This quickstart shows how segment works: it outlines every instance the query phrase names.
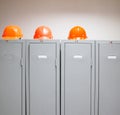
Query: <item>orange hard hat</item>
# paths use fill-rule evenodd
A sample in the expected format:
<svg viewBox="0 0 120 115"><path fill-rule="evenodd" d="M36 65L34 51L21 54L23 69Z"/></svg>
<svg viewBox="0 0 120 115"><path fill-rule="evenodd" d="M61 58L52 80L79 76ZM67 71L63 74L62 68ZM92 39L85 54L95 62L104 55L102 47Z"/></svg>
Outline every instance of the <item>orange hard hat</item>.
<svg viewBox="0 0 120 115"><path fill-rule="evenodd" d="M52 33L50 28L45 26L40 26L35 30L34 39L46 39L44 38L48 39L52 39L53 38Z"/></svg>
<svg viewBox="0 0 120 115"><path fill-rule="evenodd" d="M3 32L2 37L4 40L12 40L19 39L23 37L22 31L20 27L15 25L9 25L7 26L6 26Z"/></svg>
<svg viewBox="0 0 120 115"><path fill-rule="evenodd" d="M69 34L68 39L72 40L79 39L86 39L87 38L86 31L84 30L85 29L80 26L75 26L70 30Z"/></svg>

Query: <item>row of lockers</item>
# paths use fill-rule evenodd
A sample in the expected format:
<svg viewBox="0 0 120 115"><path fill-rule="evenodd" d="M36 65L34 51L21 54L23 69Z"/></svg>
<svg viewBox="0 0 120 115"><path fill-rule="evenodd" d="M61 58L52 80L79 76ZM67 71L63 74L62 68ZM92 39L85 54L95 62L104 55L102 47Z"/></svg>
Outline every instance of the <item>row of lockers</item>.
<svg viewBox="0 0 120 115"><path fill-rule="evenodd" d="M0 40L0 115L120 115L120 59L120 42L118 41L68 41L70 40L58 42L60 41L44 41L34 40L6 41Z"/></svg>

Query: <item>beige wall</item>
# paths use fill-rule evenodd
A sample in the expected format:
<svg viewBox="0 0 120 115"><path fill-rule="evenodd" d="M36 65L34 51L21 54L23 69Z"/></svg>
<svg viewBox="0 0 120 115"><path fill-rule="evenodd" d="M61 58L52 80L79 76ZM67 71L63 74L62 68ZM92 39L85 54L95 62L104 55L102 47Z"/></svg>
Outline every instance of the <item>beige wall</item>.
<svg viewBox="0 0 120 115"><path fill-rule="evenodd" d="M67 39L68 33L70 29L71 28L76 25L80 25L84 27L87 31L88 39L101 40L120 40L120 0L0 0L0 35L2 35L3 30L6 25L12 24L19 25L22 29L24 34L24 38L27 39L32 39L35 30L38 26L43 25L49 26L53 32L54 39Z"/></svg>

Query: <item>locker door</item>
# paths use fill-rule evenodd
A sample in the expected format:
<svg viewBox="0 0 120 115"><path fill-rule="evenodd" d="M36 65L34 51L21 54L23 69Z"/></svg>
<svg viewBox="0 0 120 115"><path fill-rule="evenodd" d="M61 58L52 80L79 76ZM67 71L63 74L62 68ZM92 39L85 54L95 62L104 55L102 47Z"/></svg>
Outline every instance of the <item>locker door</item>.
<svg viewBox="0 0 120 115"><path fill-rule="evenodd" d="M99 111L98 109L99 115L120 115L120 43L110 43L112 42L102 43L102 42L97 44L97 65L98 73L97 71L98 83L98 103Z"/></svg>
<svg viewBox="0 0 120 115"><path fill-rule="evenodd" d="M1 39L0 44L0 115L22 115L26 114L24 112L25 105L24 96L25 96L24 89L24 73L23 75L24 70L23 69L24 65L22 65L23 53L23 43L21 42L16 42L2 41Z"/></svg>
<svg viewBox="0 0 120 115"><path fill-rule="evenodd" d="M64 53L61 53L65 56L63 57L64 63L62 60L62 71L65 71L63 72L62 77L62 115L92 115L92 85L93 81L92 74L92 59L93 55L92 48L92 44L90 43L66 43L65 41L64 46ZM64 70L63 69L64 66Z"/></svg>
<svg viewBox="0 0 120 115"><path fill-rule="evenodd" d="M57 62L57 58L58 52L57 54L58 48L57 43L45 43L47 42L42 43L38 42L39 43L30 43L29 46L29 63L28 61L29 67L29 73L28 77L29 81L29 115L57 115L59 114L58 105L59 91L58 87L59 83L58 82L59 78L57 68L58 64Z"/></svg>

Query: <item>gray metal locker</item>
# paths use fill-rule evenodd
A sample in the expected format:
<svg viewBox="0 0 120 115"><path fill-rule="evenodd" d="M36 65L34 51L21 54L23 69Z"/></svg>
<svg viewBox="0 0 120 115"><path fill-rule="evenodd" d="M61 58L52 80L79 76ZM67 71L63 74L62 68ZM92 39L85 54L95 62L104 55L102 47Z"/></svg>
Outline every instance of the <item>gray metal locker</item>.
<svg viewBox="0 0 120 115"><path fill-rule="evenodd" d="M59 115L60 113L60 85L59 60L60 55L59 41L53 41L55 40L50 41L44 40L46 41L32 40L31 41L27 41L27 51L28 49L27 57L28 61L27 62L27 101L27 115Z"/></svg>
<svg viewBox="0 0 120 115"><path fill-rule="evenodd" d="M62 50L61 57L62 61L61 70L62 74L61 81L61 115L94 115L94 42L92 41L63 41L62 44L61 48Z"/></svg>
<svg viewBox="0 0 120 115"><path fill-rule="evenodd" d="M96 115L120 115L120 42L114 41L98 41L96 44L96 90L97 94L96 103Z"/></svg>
<svg viewBox="0 0 120 115"><path fill-rule="evenodd" d="M0 115L25 115L25 77L24 72L25 74L24 58L24 42L22 41L6 41L0 40Z"/></svg>

